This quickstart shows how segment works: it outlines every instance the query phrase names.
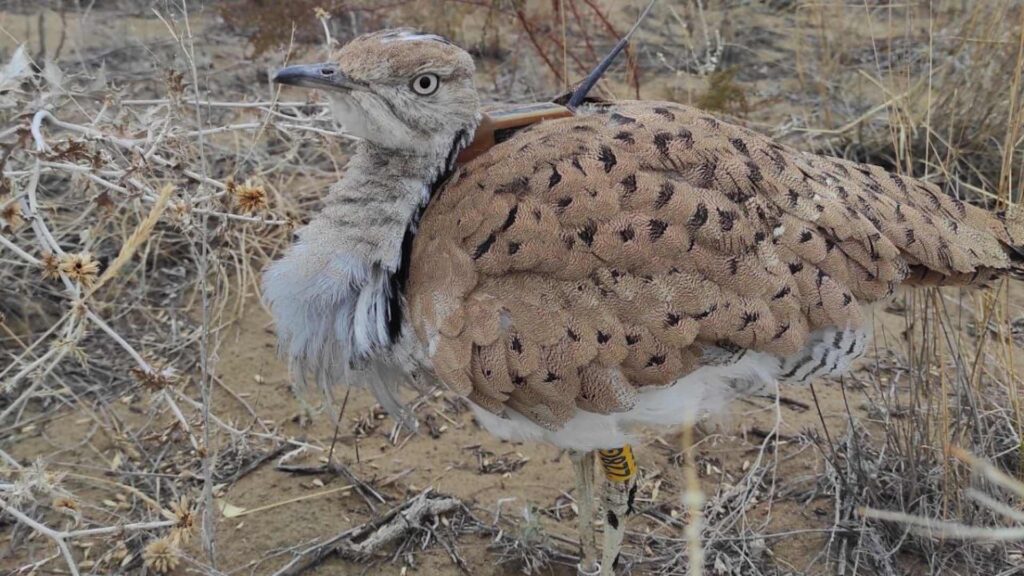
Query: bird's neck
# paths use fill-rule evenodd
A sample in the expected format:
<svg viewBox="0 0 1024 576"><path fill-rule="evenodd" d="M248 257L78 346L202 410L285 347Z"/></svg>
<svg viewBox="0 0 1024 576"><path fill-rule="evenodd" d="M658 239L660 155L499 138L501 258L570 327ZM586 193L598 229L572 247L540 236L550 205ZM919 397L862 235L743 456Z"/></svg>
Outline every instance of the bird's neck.
<svg viewBox="0 0 1024 576"><path fill-rule="evenodd" d="M281 259L272 264L264 275L264 298L273 313L281 347L296 374L312 374L323 387L345 379L350 366L381 365L399 361L394 344L403 338L404 286L415 229L432 193L452 168L456 156L472 135L472 129L458 135L449 146L437 145L437 150L422 154L410 154L361 144L343 179L331 189L322 211L297 233L298 240ZM378 400L396 414L400 411L391 379L375 378L369 384Z"/></svg>
<svg viewBox="0 0 1024 576"><path fill-rule="evenodd" d="M460 133L449 146L438 145L438 150L420 155L382 149L362 142L343 179L334 186L325 200L325 207L298 234L298 240L283 258L272 265L265 276L265 297L274 314L281 343L299 371L316 373L318 380L329 379L348 366L388 356L402 336L404 304L403 291L413 239L420 216L434 190L450 170L459 151L470 137Z"/></svg>
<svg viewBox="0 0 1024 576"><path fill-rule="evenodd" d="M368 265L379 266L387 272L397 272L401 265L403 240L411 227L414 232L421 213L429 201L433 190L451 169L456 154L469 140L461 133L455 140L436 149L414 153L382 148L363 142L350 162L345 175L332 189L325 199L325 207L309 226L330 228L330 234L338 240L333 245L343 249L352 258Z"/></svg>

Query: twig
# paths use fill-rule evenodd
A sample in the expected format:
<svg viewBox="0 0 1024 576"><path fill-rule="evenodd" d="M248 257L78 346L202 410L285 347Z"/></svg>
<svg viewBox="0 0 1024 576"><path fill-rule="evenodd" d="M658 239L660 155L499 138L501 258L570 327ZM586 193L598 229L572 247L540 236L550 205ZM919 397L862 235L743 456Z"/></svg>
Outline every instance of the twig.
<svg viewBox="0 0 1024 576"><path fill-rule="evenodd" d="M460 501L452 497L435 493L428 489L382 516L368 523L342 532L322 543L300 551L297 557L276 572L273 576L295 576L319 564L332 554L358 557L373 553L401 537L411 530L424 527L426 520L452 511L462 506Z"/></svg>
<svg viewBox="0 0 1024 576"><path fill-rule="evenodd" d="M341 492L348 492L354 489L355 485L346 485L317 492L295 497L250 509L246 509L239 512L232 513L224 512L225 517L232 518L236 518L252 514L269 510L293 503L321 497Z"/></svg>
<svg viewBox="0 0 1024 576"><path fill-rule="evenodd" d="M19 510L9 505L2 499L0 499L0 508L13 516L18 520L30 528L54 541L64 558L72 575L77 576L80 574L74 558L66 542L66 533L56 531L36 521Z"/></svg>

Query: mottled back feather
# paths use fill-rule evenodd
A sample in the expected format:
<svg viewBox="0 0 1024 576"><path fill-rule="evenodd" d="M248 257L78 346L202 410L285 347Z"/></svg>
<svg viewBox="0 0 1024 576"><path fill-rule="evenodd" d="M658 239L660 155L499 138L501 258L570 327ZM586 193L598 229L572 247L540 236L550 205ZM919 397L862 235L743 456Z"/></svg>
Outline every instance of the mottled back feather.
<svg viewBox="0 0 1024 576"><path fill-rule="evenodd" d="M407 297L411 321L440 379L481 406L500 415L509 407L548 429L557 429L580 409L603 414L630 410L640 388L664 386L737 350L754 350L784 359L782 378L812 374L792 358L817 359L813 338L835 338L836 347L862 348L862 306L889 296L903 282L981 284L1018 267L1014 248L1024 243L1024 226L949 197L932 184L891 174L879 168L801 152L682 104L625 102L588 108L575 117L535 124L456 171L428 205L414 243ZM842 363L849 356L821 354L819 363Z"/></svg>

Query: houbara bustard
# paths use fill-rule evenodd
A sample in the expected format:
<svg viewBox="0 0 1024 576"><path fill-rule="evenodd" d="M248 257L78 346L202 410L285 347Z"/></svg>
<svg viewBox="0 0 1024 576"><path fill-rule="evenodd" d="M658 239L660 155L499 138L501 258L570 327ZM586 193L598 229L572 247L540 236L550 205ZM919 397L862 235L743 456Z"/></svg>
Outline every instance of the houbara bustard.
<svg viewBox="0 0 1024 576"><path fill-rule="evenodd" d="M343 47L330 63L287 67L275 76L279 83L323 89L336 119L361 140L344 174L288 252L265 272L265 297L274 315L281 345L298 375L313 375L319 383L364 382L393 414L403 414L396 387L410 377L434 377L468 400L481 426L502 439L546 441L571 452L577 481L583 574L612 573L632 503L635 466L629 445L633 426L673 426L697 416L736 389L744 390L842 373L866 349L866 306L887 298L901 285L980 285L1019 269L1024 227L1016 218L967 205L931 184L886 172L881 168L800 152L686 105L642 101L596 102L517 129L487 130L493 145L472 159L459 159L483 121L470 54L440 37L404 29L361 35ZM598 562L592 496L595 461L605 474L603 552Z"/></svg>

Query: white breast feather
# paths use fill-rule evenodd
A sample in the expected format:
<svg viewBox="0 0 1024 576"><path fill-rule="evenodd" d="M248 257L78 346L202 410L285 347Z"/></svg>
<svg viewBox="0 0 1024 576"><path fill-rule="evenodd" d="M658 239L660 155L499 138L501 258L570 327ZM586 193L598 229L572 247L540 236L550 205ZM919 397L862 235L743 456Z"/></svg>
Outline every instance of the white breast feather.
<svg viewBox="0 0 1024 576"><path fill-rule="evenodd" d="M274 317L282 353L286 355L298 376L310 372L318 377L338 383L342 379L350 361L363 359L388 345L388 311L389 283L387 275L380 268L370 268L362 261L343 254L325 254L325 250L301 241L289 249L285 257L273 263L263 277L264 298Z"/></svg>

